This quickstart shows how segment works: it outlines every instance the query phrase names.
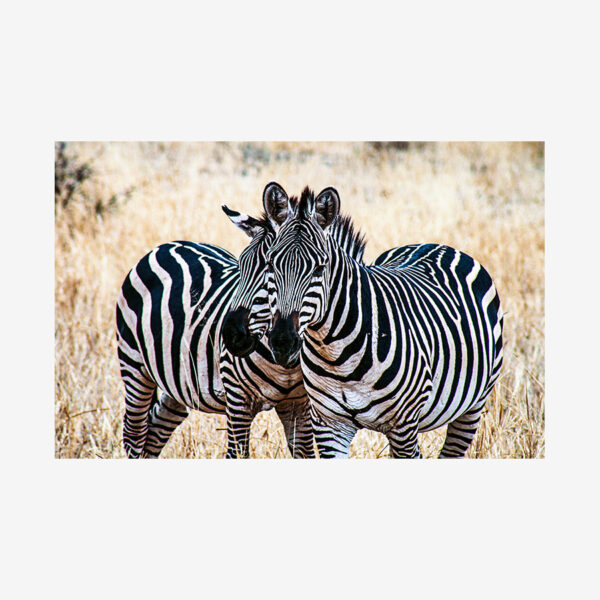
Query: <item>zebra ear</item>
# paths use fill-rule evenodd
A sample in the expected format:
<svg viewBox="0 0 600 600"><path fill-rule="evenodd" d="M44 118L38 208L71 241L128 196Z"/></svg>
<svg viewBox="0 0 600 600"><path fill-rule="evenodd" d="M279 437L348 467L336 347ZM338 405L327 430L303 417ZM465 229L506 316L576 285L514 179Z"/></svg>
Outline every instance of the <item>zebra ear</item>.
<svg viewBox="0 0 600 600"><path fill-rule="evenodd" d="M314 201L314 213L317 221L323 230L327 229L336 218L338 216L340 208L340 200L339 195L336 189L332 187L328 187L321 191Z"/></svg>
<svg viewBox="0 0 600 600"><path fill-rule="evenodd" d="M226 205L222 205L222 209L232 222L250 237L253 238L266 226L259 220L252 217L230 209Z"/></svg>
<svg viewBox="0 0 600 600"><path fill-rule="evenodd" d="M270 182L265 188L263 194L263 206L267 216L276 232L287 218L289 211L289 199L287 194L283 188L276 182Z"/></svg>

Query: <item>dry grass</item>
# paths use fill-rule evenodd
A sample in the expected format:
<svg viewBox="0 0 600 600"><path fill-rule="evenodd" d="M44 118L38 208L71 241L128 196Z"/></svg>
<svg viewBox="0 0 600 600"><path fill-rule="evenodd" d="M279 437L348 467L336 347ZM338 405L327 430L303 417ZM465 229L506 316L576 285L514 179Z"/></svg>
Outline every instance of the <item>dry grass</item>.
<svg viewBox="0 0 600 600"><path fill-rule="evenodd" d="M105 199L135 186L130 201L100 219L80 202L56 210L56 243L55 334L56 348L55 457L124 457L121 441L123 399L114 334L114 305L122 281L129 269L151 248L168 240L181 239L216 243L238 254L248 239L230 224L219 208L222 203L251 214L260 213L262 189L268 180L277 180L291 193L299 193L306 183L317 190L332 184L340 191L343 212L349 212L368 238L366 260L372 260L386 248L417 242L440 242L459 248L479 260L493 276L506 314L504 334L505 359L503 370L469 453L471 457L506 458L544 457L544 147L534 143L449 143L413 145L405 152L390 149L376 150L366 143L73 143L67 148L92 164L95 176L84 184L90 197ZM198 458L223 457L226 449L225 417L194 413L175 433L161 456ZM289 457L281 427L273 412L259 414L252 428L251 455L256 458ZM355 437L350 455L361 458L387 456L386 439L378 434L363 430ZM443 430L420 436L424 456L434 456L442 445Z"/></svg>

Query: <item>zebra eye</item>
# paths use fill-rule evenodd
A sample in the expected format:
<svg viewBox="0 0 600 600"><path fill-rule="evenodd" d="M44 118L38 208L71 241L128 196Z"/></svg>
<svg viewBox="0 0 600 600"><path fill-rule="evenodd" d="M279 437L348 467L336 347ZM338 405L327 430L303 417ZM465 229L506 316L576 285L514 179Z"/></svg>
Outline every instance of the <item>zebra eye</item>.
<svg viewBox="0 0 600 600"><path fill-rule="evenodd" d="M313 274L313 276L320 276L322 275L324 271L325 265L318 265Z"/></svg>

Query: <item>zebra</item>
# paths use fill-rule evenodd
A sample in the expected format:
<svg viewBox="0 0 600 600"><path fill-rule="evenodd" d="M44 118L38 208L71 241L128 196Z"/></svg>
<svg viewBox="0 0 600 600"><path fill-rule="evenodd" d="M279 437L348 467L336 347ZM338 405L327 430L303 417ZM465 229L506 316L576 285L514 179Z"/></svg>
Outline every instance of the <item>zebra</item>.
<svg viewBox="0 0 600 600"><path fill-rule="evenodd" d="M123 442L128 458L158 457L176 427L186 419L191 409L228 416L228 458L249 456L249 431L252 420L259 411L274 407L283 425L292 457L314 457L314 449L307 399L299 366L294 369L283 368L274 362L270 351L260 337L264 329L244 320L241 328L234 320L224 319L231 308L238 316L244 313L244 298L237 294L239 281L244 282L244 289L257 295L253 279L262 284L266 268L265 253L274 238L274 232L268 221L247 216L222 206L228 217L252 239L248 247L241 253L239 263L231 253L215 245L178 241L161 244L145 255L127 275L122 285L116 307L117 348L121 375L125 389L125 411L123 425ZM242 402L247 409L244 415L228 415L228 401L233 405ZM221 345L221 338L235 351L235 356Z"/></svg>
<svg viewBox="0 0 600 600"><path fill-rule="evenodd" d="M253 417L253 405L248 396L241 393L240 386L243 379L230 369L229 362L232 356L242 356L245 342L237 343L237 338L244 340L249 336L260 337L271 327L271 309L266 287L267 267L266 254L275 237L275 231L264 215L262 220L270 226L263 241L252 241L246 250L248 256L241 255L239 263L241 276L235 297L225 318L223 337L225 352L221 360L226 366L222 368L223 380L227 389L227 423L228 431L236 428L237 424L249 422ZM339 246L353 259L362 263L364 246L360 235L355 233L350 218L340 217L330 228L329 233ZM302 400L297 401L300 407L287 421L297 423L294 433L302 448L306 457L313 456L308 450L313 438L309 411L308 398L306 394ZM263 194L263 207L269 206L272 215L283 221L286 217L289 203L297 203L297 198L293 197L289 199L281 186L275 182L269 182L265 188ZM264 348L258 344L263 358L272 360L271 369L283 369L278 375L281 379L285 373L293 374L294 381L303 377L297 355L287 362L278 361L276 356L262 354ZM279 416L282 420L287 417L287 413L282 413L284 407L277 406ZM250 253L255 244L261 249L254 254ZM236 216L228 213L232 222L237 225ZM256 253L260 256L260 268L256 264ZM262 277L257 273L262 267Z"/></svg>
<svg viewBox="0 0 600 600"><path fill-rule="evenodd" d="M340 200L336 188L326 188L316 196L307 186L298 202L288 202L287 210L265 205L266 214L277 235L268 252L267 292L274 322L267 337L276 362L287 365L299 357L308 398L314 436L321 457L347 457L352 439L359 428L367 428L387 435L392 457L421 457L417 434L447 425L447 434L439 457L463 457L475 434L486 401L498 377L502 362L502 336L503 316L497 291L488 272L468 254L440 244L417 244L391 249L368 267L347 254L329 233L339 216Z"/></svg>
<svg viewBox="0 0 600 600"><path fill-rule="evenodd" d="M254 416L260 411L274 407L282 423L292 457L314 458L313 439L307 400L298 363L287 369L275 362L265 341L260 340L270 321L270 309L263 291L266 271L266 252L276 235L266 217L257 219L222 206L223 211L251 240L237 261L231 253L217 246L186 241L177 241L159 245L141 259L126 277L121 287L116 309L117 348L121 375L125 388L125 411L123 425L123 444L129 458L157 457L178 425L187 418L190 409L227 415L228 458L249 456L249 431ZM264 187L263 200L269 196L271 207L277 196L277 185L272 183ZM344 230L333 227L331 233L343 247L350 242Z"/></svg>

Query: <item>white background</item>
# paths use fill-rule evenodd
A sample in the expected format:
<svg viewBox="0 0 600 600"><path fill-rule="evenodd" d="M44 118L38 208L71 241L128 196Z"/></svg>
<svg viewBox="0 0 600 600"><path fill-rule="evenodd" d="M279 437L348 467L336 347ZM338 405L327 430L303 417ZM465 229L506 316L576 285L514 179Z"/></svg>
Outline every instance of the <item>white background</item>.
<svg viewBox="0 0 600 600"><path fill-rule="evenodd" d="M599 587L593 579L598 563L598 339L598 63L597 21L585 2L570 2L561 10L543 2L425 2L415 3L251 2L243 3L121 2L85 5L81 2L23 3L1 10L2 104L2 366L3 378L1 506L4 598L98 598L248 598L490 598L593 597ZM353 461L344 463L275 461L83 461L54 459L53 141L62 140L546 140L547 459L535 461Z"/></svg>

